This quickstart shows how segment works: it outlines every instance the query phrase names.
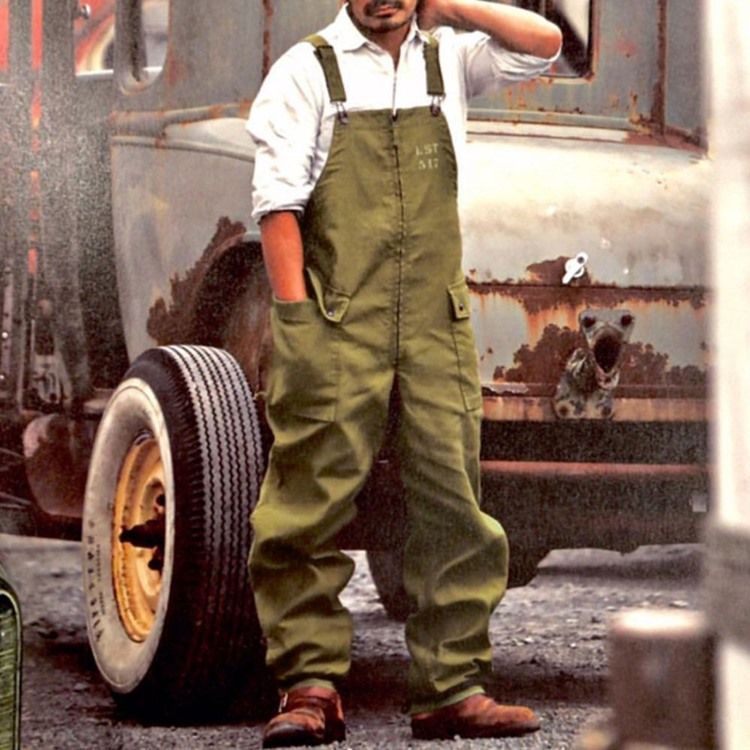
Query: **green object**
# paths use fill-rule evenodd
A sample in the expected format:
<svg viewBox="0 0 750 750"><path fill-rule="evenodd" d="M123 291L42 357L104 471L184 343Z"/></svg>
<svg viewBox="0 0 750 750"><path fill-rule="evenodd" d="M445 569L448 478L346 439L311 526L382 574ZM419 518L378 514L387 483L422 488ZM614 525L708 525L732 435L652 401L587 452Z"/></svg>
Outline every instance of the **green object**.
<svg viewBox="0 0 750 750"><path fill-rule="evenodd" d="M352 622L338 597L353 572L353 562L337 548L335 536L356 515L355 499L383 442L392 392L396 391L399 403L398 443L410 528L405 554L404 584L418 608L405 627L411 657L410 684L413 711L420 711L477 691L491 663L488 620L504 592L507 573L507 541L502 527L479 509L479 436L481 396L468 290L461 266L461 246L456 200L457 167L449 128L435 101L432 107L356 112L337 118L328 163L314 190L302 221L306 268L314 298L298 302L275 302L272 311L274 354L267 399L268 416L275 438L259 503L253 514L254 538L249 567L261 623L268 642L268 662L282 686L306 680L339 681L349 671ZM331 55L318 56L327 77L340 80L331 70ZM438 58L430 53L425 65L432 66Z"/></svg>
<svg viewBox="0 0 750 750"><path fill-rule="evenodd" d="M22 633L20 608L17 596L0 567L0 750L14 750L20 746L21 661L22 653Z"/></svg>

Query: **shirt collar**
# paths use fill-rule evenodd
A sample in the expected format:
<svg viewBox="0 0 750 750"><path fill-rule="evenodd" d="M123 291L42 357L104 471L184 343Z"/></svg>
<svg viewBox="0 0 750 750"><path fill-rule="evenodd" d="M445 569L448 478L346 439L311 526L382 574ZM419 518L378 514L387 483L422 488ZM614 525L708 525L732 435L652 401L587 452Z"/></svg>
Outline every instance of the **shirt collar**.
<svg viewBox="0 0 750 750"><path fill-rule="evenodd" d="M356 26L349 15L346 3L338 13L334 21L333 26L334 30L339 42L338 46L344 51L353 51L363 46L374 44L364 36ZM426 35L418 28L415 14L410 23L410 28L402 46L409 44L417 37L421 42L426 41Z"/></svg>

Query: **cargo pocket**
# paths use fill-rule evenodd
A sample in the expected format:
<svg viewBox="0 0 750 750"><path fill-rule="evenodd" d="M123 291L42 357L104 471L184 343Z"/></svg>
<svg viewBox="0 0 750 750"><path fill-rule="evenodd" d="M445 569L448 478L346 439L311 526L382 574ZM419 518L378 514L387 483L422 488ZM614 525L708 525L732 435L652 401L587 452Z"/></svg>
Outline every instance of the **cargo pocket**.
<svg viewBox="0 0 750 750"><path fill-rule="evenodd" d="M322 421L333 421L336 414L340 375L340 325L348 304L348 297L332 293L328 294L316 283L314 299L290 302L274 300L272 305L271 322L273 342L273 356L268 388L268 407L271 414L301 416Z"/></svg>
<svg viewBox="0 0 750 750"><path fill-rule="evenodd" d="M459 384L465 407L469 411L479 409L482 403L478 366L478 357L470 317L470 295L466 283L463 279L449 286L448 293L450 300L451 328L457 360Z"/></svg>

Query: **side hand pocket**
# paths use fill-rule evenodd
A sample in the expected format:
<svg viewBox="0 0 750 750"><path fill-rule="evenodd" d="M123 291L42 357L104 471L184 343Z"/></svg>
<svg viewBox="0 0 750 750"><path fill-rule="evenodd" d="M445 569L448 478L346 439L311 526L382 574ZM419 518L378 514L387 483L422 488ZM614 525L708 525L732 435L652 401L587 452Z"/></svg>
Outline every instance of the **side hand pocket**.
<svg viewBox="0 0 750 750"><path fill-rule="evenodd" d="M338 358L338 337L334 325L328 324L321 314L316 299L291 302L273 301L271 313L271 326L273 342L273 354L269 377L267 403L270 417L276 416L282 419L286 415L296 415L324 421L332 421L335 417L339 375Z"/></svg>
<svg viewBox="0 0 750 750"><path fill-rule="evenodd" d="M459 383L466 410L471 411L481 408L482 403L478 364L478 356L470 316L470 294L466 283L463 279L451 285L448 289L452 319L451 328L457 360Z"/></svg>

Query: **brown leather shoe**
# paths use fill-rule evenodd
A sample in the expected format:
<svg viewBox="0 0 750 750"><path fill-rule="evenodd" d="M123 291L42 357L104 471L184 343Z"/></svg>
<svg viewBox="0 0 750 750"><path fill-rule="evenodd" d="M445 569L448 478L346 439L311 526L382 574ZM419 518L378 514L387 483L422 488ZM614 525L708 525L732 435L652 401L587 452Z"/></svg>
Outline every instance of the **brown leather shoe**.
<svg viewBox="0 0 750 750"><path fill-rule="evenodd" d="M429 712L413 715L411 720L412 732L415 739L436 740L453 738L457 736L463 738L492 738L517 736L536 731L540 728L540 721L531 709L520 706L501 706L485 694L475 694L457 703Z"/></svg>
<svg viewBox="0 0 750 750"><path fill-rule="evenodd" d="M267 725L263 734L263 748L320 745L345 740L345 728L343 712L339 694L333 689L315 686L297 688L283 694L279 712Z"/></svg>

